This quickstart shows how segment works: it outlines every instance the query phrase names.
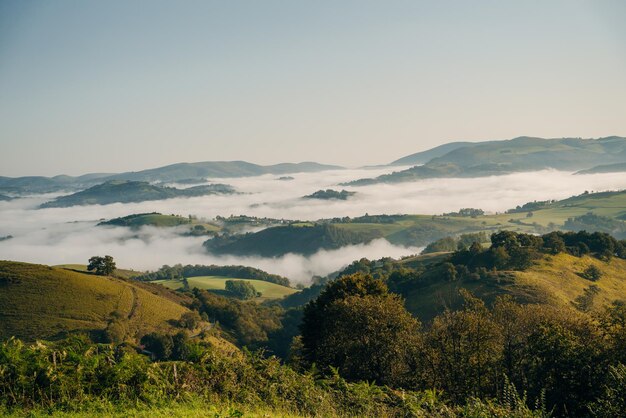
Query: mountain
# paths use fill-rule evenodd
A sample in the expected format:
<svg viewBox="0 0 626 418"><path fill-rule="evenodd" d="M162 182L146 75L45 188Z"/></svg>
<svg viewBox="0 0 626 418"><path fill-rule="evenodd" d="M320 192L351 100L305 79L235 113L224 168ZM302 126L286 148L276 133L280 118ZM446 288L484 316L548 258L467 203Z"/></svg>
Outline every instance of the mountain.
<svg viewBox="0 0 626 418"><path fill-rule="evenodd" d="M381 183L396 183L431 178L464 177L477 177L547 169L577 171L591 168L598 165L626 162L626 138L613 136L599 139L565 138L551 139L520 137L508 140L483 142L457 148L439 157L434 158L423 165L369 179L361 179L343 185L358 186Z"/></svg>
<svg viewBox="0 0 626 418"><path fill-rule="evenodd" d="M169 331L174 330L170 322L179 319L183 313L190 311L180 304L186 300L184 296L168 291L159 286L132 282L112 277L83 273L62 268L0 260L0 340L14 336L30 341L41 339L55 339L72 332L80 331L97 336L102 333L114 322L122 323L128 337L132 338L153 331Z"/></svg>
<svg viewBox="0 0 626 418"><path fill-rule="evenodd" d="M327 224L294 224L286 226L280 226L268 228L258 232L239 235L222 235L205 241L204 246L209 252L218 254L253 255L267 257L273 257L291 253L310 255L321 249L337 249L347 245L366 243L381 236L374 232L365 231L357 232Z"/></svg>
<svg viewBox="0 0 626 418"><path fill-rule="evenodd" d="M392 162L390 165L416 165L423 164L435 158L440 157L452 151L463 147L475 145L475 143L469 142L450 142L425 151L415 153L404 157Z"/></svg>
<svg viewBox="0 0 626 418"><path fill-rule="evenodd" d="M54 192L62 190L77 190L112 180L126 180L164 183L181 181L185 182L196 181L201 182L208 178L246 177L267 174L287 174L303 172L314 172L343 168L338 166L321 164L313 162L286 163L264 166L242 161L180 163L141 171L112 174L95 173L74 177L62 175L53 177L30 176L13 178L9 177L0 177L0 192L21 194Z"/></svg>
<svg viewBox="0 0 626 418"><path fill-rule="evenodd" d="M152 185L146 182L117 180L113 180L97 185L73 194L59 197L52 201L42 204L40 208L68 207L79 205L92 205L97 204L104 205L114 203L125 203L167 199L178 197L191 197L215 194L229 194L234 193L234 189L230 186L222 184L215 184L192 187L185 189L179 189Z"/></svg>
<svg viewBox="0 0 626 418"><path fill-rule="evenodd" d="M609 173L626 172L626 162L624 163L620 163L596 166L586 170L579 171L574 174L590 174L605 173Z"/></svg>

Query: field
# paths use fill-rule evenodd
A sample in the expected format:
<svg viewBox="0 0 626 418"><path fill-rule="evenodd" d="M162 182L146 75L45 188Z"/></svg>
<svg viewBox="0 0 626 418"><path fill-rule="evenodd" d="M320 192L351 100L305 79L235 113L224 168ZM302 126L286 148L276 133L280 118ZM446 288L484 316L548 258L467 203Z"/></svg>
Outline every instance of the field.
<svg viewBox="0 0 626 418"><path fill-rule="evenodd" d="M244 280L250 282L258 292L261 292L261 297L254 299L260 302L268 300L279 299L296 292L298 290L265 281L248 279L243 279L215 276L199 276L197 277L191 277L187 278L190 288L196 288L213 291L220 294L225 294L225 282L228 280ZM172 289L178 289L183 286L182 281L178 280L160 280L154 282Z"/></svg>
<svg viewBox="0 0 626 418"><path fill-rule="evenodd" d="M113 316L122 317L128 328L128 335L132 338L154 330L169 330L173 328L168 321L177 320L188 309L175 302L176 294L169 298L158 295L158 289L152 291L150 286L135 284L126 280L110 277L87 274L65 269L17 262L0 261L0 338L4 339L13 336L30 341L38 339L54 339L63 336L66 332L80 331L91 333L104 330Z"/></svg>

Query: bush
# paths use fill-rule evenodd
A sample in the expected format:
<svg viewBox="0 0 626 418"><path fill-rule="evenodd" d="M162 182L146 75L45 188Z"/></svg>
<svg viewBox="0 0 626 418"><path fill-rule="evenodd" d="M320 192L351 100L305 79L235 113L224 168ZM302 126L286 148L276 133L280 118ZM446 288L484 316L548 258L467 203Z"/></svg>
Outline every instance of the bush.
<svg viewBox="0 0 626 418"><path fill-rule="evenodd" d="M602 272L598 267L594 265L590 265L585 269L581 275L584 278L592 281L596 281L600 279L601 278L603 273Z"/></svg>

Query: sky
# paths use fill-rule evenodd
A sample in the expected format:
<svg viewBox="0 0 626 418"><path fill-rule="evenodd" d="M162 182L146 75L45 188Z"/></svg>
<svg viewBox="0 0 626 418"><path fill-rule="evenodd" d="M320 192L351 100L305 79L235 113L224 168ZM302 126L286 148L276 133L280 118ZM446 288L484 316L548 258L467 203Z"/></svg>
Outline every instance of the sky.
<svg viewBox="0 0 626 418"><path fill-rule="evenodd" d="M351 166L381 164L449 141L505 139L523 135L547 137L597 137L626 134L626 1L486 1L190 1L0 1L0 176L45 175L132 171L185 161L244 160L262 164L313 161Z"/></svg>

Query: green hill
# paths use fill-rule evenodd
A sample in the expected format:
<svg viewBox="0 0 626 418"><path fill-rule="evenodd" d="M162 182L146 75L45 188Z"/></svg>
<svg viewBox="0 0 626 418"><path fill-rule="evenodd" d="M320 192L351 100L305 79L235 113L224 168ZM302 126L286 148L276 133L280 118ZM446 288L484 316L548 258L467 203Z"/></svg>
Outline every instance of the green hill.
<svg viewBox="0 0 626 418"><path fill-rule="evenodd" d="M302 172L315 172L343 168L337 166L320 164L315 162L285 163L267 166L263 166L243 161L218 161L215 162L179 163L147 170L114 174L106 173L94 173L75 177L63 175L52 177L33 176L12 178L0 176L0 192L9 193L45 193L69 190L75 191L93 186L97 184L113 180L153 182L165 183L178 182L199 181L208 178L222 178L256 176L266 174L286 174Z"/></svg>
<svg viewBox="0 0 626 418"><path fill-rule="evenodd" d="M130 269L126 269L116 268L113 275L114 277L126 279L132 279L145 273L141 271L137 271ZM87 264L63 264L59 265L51 266L79 272L84 273L90 273L87 269Z"/></svg>
<svg viewBox="0 0 626 418"><path fill-rule="evenodd" d="M330 189L324 190L319 190L309 195L304 196L303 198L308 199L333 200L346 200L350 197L356 194L356 192L352 192L345 190L338 191Z"/></svg>
<svg viewBox="0 0 626 418"><path fill-rule="evenodd" d="M476 177L546 169L552 169L574 171L584 170L601 164L624 163L626 159L626 138L616 136L597 139L568 138L550 139L527 137L520 137L508 140L483 142L457 148L430 160L423 165L369 179L356 180L345 184L355 186L382 183L394 183L431 178L462 177Z"/></svg>
<svg viewBox="0 0 626 418"><path fill-rule="evenodd" d="M401 158L392 162L390 165L414 165L423 164L434 158L440 157L452 151L463 147L475 145L475 143L469 142L451 142L420 152L415 153Z"/></svg>
<svg viewBox="0 0 626 418"><path fill-rule="evenodd" d="M213 276L199 276L197 277L190 277L186 278L188 284L190 289L196 288L213 291L219 295L227 296L225 289L225 283L227 280L242 281L246 281L251 283L257 291L262 295L254 300L261 302L269 300L281 299L298 291L292 288L269 282L260 280ZM170 280L159 280L152 282L177 290L183 288L184 284L183 280L176 279Z"/></svg>
<svg viewBox="0 0 626 418"><path fill-rule="evenodd" d="M204 246L210 252L217 254L257 255L267 257L272 257L290 253L310 255L321 249L337 249L347 245L365 243L381 236L375 231L361 231L357 232L327 224L294 224L286 226L271 227L255 233L249 233L240 235L220 236L205 241Z"/></svg>
<svg viewBox="0 0 626 418"><path fill-rule="evenodd" d="M216 184L199 186L182 189L155 186L146 182L130 181L112 180L73 194L59 197L52 201L42 204L40 208L68 207L80 205L93 205L97 204L104 205L114 203L126 203L168 199L178 197L190 197L217 194L229 194L234 193L234 189L230 186L222 184Z"/></svg>
<svg viewBox="0 0 626 418"><path fill-rule="evenodd" d="M183 234L188 235L210 235L215 233L220 230L220 227L214 224L200 221L192 217L185 217L178 215L166 215L155 212L149 213L134 214L122 217L112 219L98 223L97 226L117 226L128 227L134 229L144 226L152 226L161 228L174 227L184 225L189 226Z"/></svg>
<svg viewBox="0 0 626 418"><path fill-rule="evenodd" d="M143 334L154 331L169 331L173 329L172 321L178 320L183 313L189 311L179 303L186 301L184 297L172 292L163 292L162 288L115 278L82 273L62 268L0 260L0 340L14 336L30 341L38 339L55 339L76 331L97 334L102 333L113 320L123 323L127 338L134 339Z"/></svg>
<svg viewBox="0 0 626 418"><path fill-rule="evenodd" d="M626 163L617 163L615 164L599 165L586 170L582 170L577 172L576 174L586 174L607 173L622 172L626 172Z"/></svg>
<svg viewBox="0 0 626 418"><path fill-rule="evenodd" d="M597 286L599 290L594 298L590 310L597 311L616 300L626 300L626 260L614 258L608 263L589 256L577 257L566 254L559 254L552 256L546 256L524 271L501 271L497 278L484 280L465 280L451 281L441 280L423 287L412 289L405 296L405 303L408 310L421 319L428 321L446 309L459 309L462 304L462 298L459 293L459 289L466 289L489 304L495 301L498 296L509 295L518 302L544 304L560 307L571 306L583 297L591 285ZM597 266L602 273L602 279L593 282L580 276L589 265Z"/></svg>

